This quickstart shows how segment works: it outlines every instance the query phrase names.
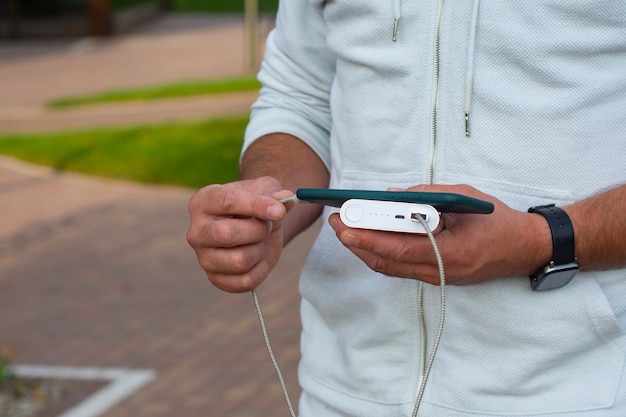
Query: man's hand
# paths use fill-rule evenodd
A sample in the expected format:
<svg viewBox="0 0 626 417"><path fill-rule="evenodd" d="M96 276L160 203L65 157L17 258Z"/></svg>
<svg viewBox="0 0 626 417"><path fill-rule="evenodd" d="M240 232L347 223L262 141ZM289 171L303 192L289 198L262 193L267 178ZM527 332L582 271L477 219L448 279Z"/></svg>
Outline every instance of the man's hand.
<svg viewBox="0 0 626 417"><path fill-rule="evenodd" d="M291 192L282 189L278 181L269 177L263 177L258 179L235 182L223 185L210 185L199 190L189 202L189 208L191 223L187 233L187 240L195 251L201 265L210 281L220 289L230 292L245 292L254 289L264 281L277 262L283 247L282 220L286 213L286 207L276 200L289 196Z"/></svg>
<svg viewBox="0 0 626 417"><path fill-rule="evenodd" d="M552 251L550 230L542 217L524 212L513 210L500 201L469 186L459 185L455 186L414 186L407 191L447 192L467 195L494 203L495 208L492 214L473 214L443 213L442 218L446 227L435 237L443 259L447 283L455 285L465 285L483 282L502 277L513 277L532 274L549 261ZM419 235L349 228L341 222L338 214L333 214L329 221L341 242L373 270L391 276L418 279L435 285L439 285L439 272L433 249L428 238Z"/></svg>

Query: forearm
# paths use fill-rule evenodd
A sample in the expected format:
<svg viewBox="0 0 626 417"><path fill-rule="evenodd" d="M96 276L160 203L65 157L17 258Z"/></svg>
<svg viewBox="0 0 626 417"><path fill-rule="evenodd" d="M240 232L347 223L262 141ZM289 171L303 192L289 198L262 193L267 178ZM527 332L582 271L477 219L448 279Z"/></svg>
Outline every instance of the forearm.
<svg viewBox="0 0 626 417"><path fill-rule="evenodd" d="M626 184L616 188L589 198L574 204L564 207L574 225L576 253L582 270L599 270L626 267Z"/></svg>
<svg viewBox="0 0 626 417"><path fill-rule="evenodd" d="M240 179L251 179L263 176L270 176L276 178L282 184L283 188L294 192L300 187L328 187L329 175L327 168L314 151L302 141L291 135L280 133L276 133L260 138L247 149L242 158L239 175ZM283 224L285 244L312 224L321 215L322 207L315 204L298 204L290 210Z"/></svg>

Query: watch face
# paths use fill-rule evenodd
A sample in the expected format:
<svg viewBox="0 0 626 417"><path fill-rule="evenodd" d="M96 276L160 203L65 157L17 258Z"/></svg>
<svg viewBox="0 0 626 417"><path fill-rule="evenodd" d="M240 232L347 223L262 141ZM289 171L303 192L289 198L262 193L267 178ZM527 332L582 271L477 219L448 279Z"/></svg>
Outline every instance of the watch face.
<svg viewBox="0 0 626 417"><path fill-rule="evenodd" d="M579 270L579 266L574 263L551 268L547 268L544 274L540 274L536 276L531 277L531 288L536 291L554 289L562 287L569 283L569 282Z"/></svg>

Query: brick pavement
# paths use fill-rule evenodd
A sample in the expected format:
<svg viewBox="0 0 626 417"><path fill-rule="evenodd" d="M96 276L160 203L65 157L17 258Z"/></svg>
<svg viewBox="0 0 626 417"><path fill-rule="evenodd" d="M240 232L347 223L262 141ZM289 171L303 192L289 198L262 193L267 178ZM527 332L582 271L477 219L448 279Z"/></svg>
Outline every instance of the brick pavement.
<svg viewBox="0 0 626 417"><path fill-rule="evenodd" d="M103 417L167 416L194 417L198 416L263 417L287 414L276 378L264 347L251 296L226 294L212 287L206 280L185 240L188 217L186 206L192 190L131 184L56 172L0 157L0 345L12 345L17 353L16 362L43 365L156 369L157 378L130 397L104 413ZM316 232L315 228L290 244L273 274L259 290L274 347L294 399L298 397L296 366L299 355L299 326L297 277L305 255ZM67 58L62 47L29 45L22 50L15 48L10 56L0 54L0 109L6 109L8 93L3 86L25 79L16 72L2 72L12 65L22 65L30 59L53 66ZM53 85L45 92L23 87L25 104L34 105L59 86ZM170 68L159 76L165 79L189 77L182 70ZM175 20L164 24L172 34L190 40L172 27L178 27ZM89 81L75 74L74 81L85 89ZM167 44L167 37L159 31L158 44ZM149 44L150 35L132 41Z"/></svg>
<svg viewBox="0 0 626 417"><path fill-rule="evenodd" d="M52 365L145 368L157 370L157 379L103 416L110 417L152 416L271 416L283 413L284 403L264 346L250 294L232 295L217 290L210 285L199 268L184 236L189 221L185 206L191 191L154 187L145 187L44 172L32 175L4 161L0 170L0 227L3 231L0 246L0 345L12 345L17 351L16 362ZM289 245L273 275L259 290L276 352L295 401L299 392L295 371L299 353L299 326L297 276L315 229ZM4 202L23 202L19 207L9 208Z"/></svg>

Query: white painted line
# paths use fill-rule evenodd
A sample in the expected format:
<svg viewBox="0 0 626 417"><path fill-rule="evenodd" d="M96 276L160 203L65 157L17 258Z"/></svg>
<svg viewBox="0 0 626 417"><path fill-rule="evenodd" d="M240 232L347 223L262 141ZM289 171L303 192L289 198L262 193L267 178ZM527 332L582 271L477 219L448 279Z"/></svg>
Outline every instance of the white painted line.
<svg viewBox="0 0 626 417"><path fill-rule="evenodd" d="M111 381L106 386L85 399L75 406L61 414L57 417L96 417L130 395L155 378L156 374L153 370L114 368L77 367L66 367L39 365L16 365L12 367L16 374L21 377L75 380L98 380Z"/></svg>

